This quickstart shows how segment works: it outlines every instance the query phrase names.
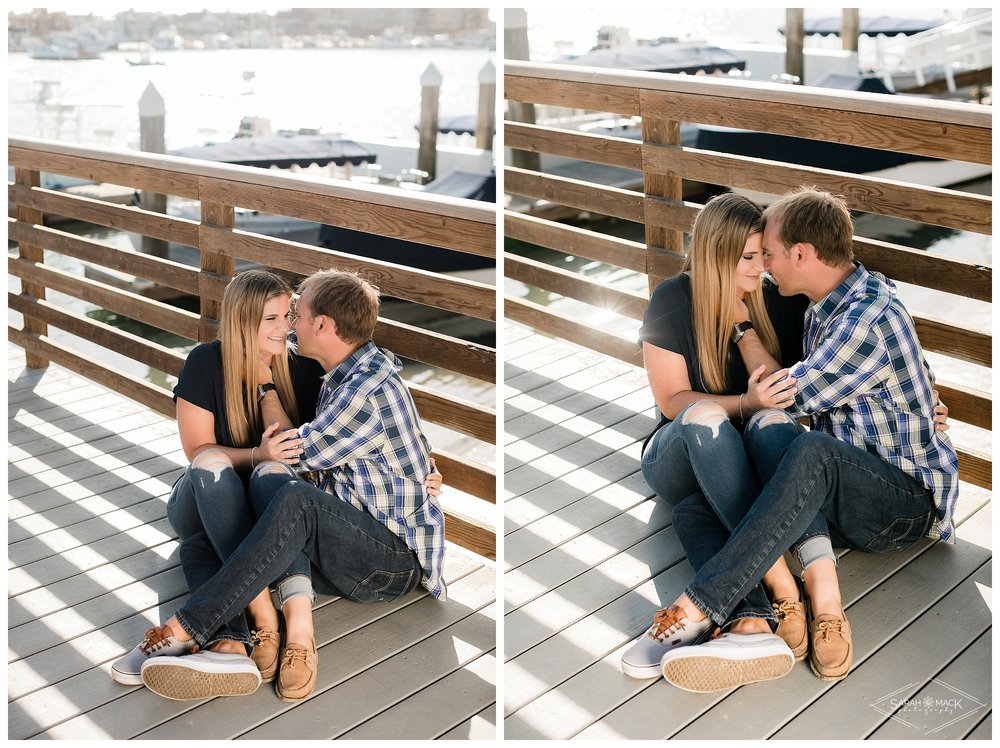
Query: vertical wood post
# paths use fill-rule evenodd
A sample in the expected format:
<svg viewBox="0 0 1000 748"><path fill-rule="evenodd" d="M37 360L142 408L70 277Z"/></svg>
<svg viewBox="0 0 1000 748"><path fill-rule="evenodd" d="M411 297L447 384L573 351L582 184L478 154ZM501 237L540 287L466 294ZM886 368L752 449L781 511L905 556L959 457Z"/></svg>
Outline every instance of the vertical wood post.
<svg viewBox="0 0 1000 748"><path fill-rule="evenodd" d="M842 45L842 49L857 52L859 46L860 24L860 19L859 8L843 8L842 12L841 35Z"/></svg>
<svg viewBox="0 0 1000 748"><path fill-rule="evenodd" d="M506 59L523 60L530 60L527 33L527 15L523 8L504 8L504 54ZM535 125L536 120L534 104L529 103L510 101L508 105L511 120ZM540 171L540 156L536 152L512 149L512 166L533 171Z"/></svg>
<svg viewBox="0 0 1000 748"><path fill-rule="evenodd" d="M683 246L683 231L656 226L646 223L645 236L647 246L645 260L650 294L661 281L678 273L684 263ZM647 94L642 91L640 98L644 144L669 145L680 147L680 125L678 121L650 117L645 114L645 101ZM669 176L648 171L644 162L643 169L644 192L647 198L655 197L679 202L683 202L682 179L678 176Z"/></svg>
<svg viewBox="0 0 1000 748"><path fill-rule="evenodd" d="M804 8L787 8L785 28L786 46L785 69L787 74L798 77L800 82L804 83L804 55L803 51L804 39Z"/></svg>
<svg viewBox="0 0 1000 748"><path fill-rule="evenodd" d="M495 131L496 70L492 62L487 61L481 70L478 77L479 85L479 96L477 118L475 130L476 147L483 150L491 150Z"/></svg>
<svg viewBox="0 0 1000 748"><path fill-rule="evenodd" d="M15 167L15 181L19 186L40 187L40 171L32 170ZM17 204L15 214L16 220L34 224L43 224L43 213L39 210ZM26 260L39 263L44 263L44 252L41 246L24 244L19 242L18 247L19 256ZM23 331L44 336L49 332L46 323L25 313L23 317ZM46 286L21 280L22 294L37 299L46 299ZM26 349L26 367L33 369L46 369L50 360Z"/></svg>
<svg viewBox="0 0 1000 748"><path fill-rule="evenodd" d="M161 154L165 152L165 105L162 97L150 81L139 102L140 125L140 150L147 152ZM139 196L142 209L167 214L167 195L144 191ZM141 249L143 253L163 258L168 257L168 242L144 235Z"/></svg>
<svg viewBox="0 0 1000 748"><path fill-rule="evenodd" d="M439 123L438 112L440 89L442 82L442 76L434 65L430 63L420 79L421 87L421 110L419 132L418 159L417 168L428 173L428 181L433 181L436 175L437 143Z"/></svg>
<svg viewBox="0 0 1000 748"><path fill-rule="evenodd" d="M209 342L217 336L217 322L220 316L221 302L205 297L204 291L199 291L201 315L199 330L199 342ZM201 222L206 225L230 228L235 227L235 213L234 206L201 201ZM202 248L203 243L199 237L200 261L200 269L202 273L218 274L230 277L234 275L235 265L235 257L208 252Z"/></svg>

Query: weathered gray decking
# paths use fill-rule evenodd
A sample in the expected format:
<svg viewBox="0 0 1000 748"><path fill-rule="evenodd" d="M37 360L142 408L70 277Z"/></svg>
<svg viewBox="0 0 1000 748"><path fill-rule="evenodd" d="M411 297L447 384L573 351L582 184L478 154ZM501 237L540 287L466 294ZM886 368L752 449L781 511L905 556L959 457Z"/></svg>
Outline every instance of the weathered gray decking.
<svg viewBox="0 0 1000 748"><path fill-rule="evenodd" d="M9 738L448 738L495 738L495 566L450 545L446 573L451 599L441 604L420 591L392 604L368 606L323 596L314 611L320 666L317 689L308 701L295 706L281 702L266 683L253 696L188 702L169 702L140 687L124 687L110 681L110 662L135 644L148 626L166 619L185 600L186 584L178 564L176 539L164 515L170 487L186 463L173 422L53 364L44 373L25 369L23 351L8 344L8 504L8 651Z"/></svg>
<svg viewBox="0 0 1000 748"><path fill-rule="evenodd" d="M670 511L652 495L640 474L640 443L654 425L652 401L643 372L572 344L540 336L520 325L508 323L505 332L504 738L714 738L991 738L991 493L963 483L957 545L924 542L906 552L879 556L848 551L838 567L846 609L854 631L855 667L849 678L833 685L817 679L803 661L784 679L713 694L693 694L672 687L663 680L641 681L623 676L618 665L621 651L648 626L653 611L676 598L692 574L670 522Z"/></svg>

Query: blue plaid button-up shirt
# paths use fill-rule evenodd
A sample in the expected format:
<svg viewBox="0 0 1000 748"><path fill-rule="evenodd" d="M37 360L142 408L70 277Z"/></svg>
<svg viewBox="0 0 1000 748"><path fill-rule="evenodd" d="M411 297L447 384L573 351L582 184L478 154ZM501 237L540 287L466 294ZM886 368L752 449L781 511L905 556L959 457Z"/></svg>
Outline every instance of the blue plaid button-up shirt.
<svg viewBox="0 0 1000 748"><path fill-rule="evenodd" d="M957 457L948 437L933 427L934 378L920 348L912 318L897 297L894 285L880 275L870 273L859 263L853 273L833 292L807 310L804 340L805 360L792 366L789 373L798 380L795 410L811 417L811 426L877 456L920 481L933 494L938 516L928 536L954 543L953 515L959 489Z"/></svg>
<svg viewBox="0 0 1000 748"><path fill-rule="evenodd" d="M419 417L407 387L398 374L400 364L398 358L369 341L325 377L318 399L316 420L299 428L304 444L299 470L315 472L310 478L321 489L372 515L400 538L417 556L424 573L422 583L435 598L446 599L446 589L442 574L444 555L444 516L435 498L426 494L422 483L430 471L430 447L420 427Z"/></svg>

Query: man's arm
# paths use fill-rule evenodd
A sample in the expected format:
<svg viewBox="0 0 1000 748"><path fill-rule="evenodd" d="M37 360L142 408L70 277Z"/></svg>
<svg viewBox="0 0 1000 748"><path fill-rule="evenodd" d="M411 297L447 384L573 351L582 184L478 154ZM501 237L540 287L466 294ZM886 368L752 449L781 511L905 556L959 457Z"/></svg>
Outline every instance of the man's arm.
<svg viewBox="0 0 1000 748"><path fill-rule="evenodd" d="M266 427L277 423L280 430L294 429L295 426L284 410L279 397L275 390L270 390L265 393L263 398L260 402L263 423Z"/></svg>
<svg viewBox="0 0 1000 748"><path fill-rule="evenodd" d="M745 331L737 344L738 349L747 371L752 372L761 366L765 366L764 377L782 368L780 364L767 350L753 328ZM742 299L736 299L735 324L750 320L748 310Z"/></svg>

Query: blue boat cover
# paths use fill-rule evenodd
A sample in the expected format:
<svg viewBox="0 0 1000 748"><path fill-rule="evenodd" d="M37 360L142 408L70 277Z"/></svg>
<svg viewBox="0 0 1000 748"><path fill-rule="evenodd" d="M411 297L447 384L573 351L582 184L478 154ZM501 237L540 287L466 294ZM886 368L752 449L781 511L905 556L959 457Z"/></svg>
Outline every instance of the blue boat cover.
<svg viewBox="0 0 1000 748"><path fill-rule="evenodd" d="M169 151L170 155L234 164L268 168L275 167L286 169L294 165L304 168L314 164L322 166L332 163L342 166L348 163L355 165L376 162L376 155L354 141L331 135L296 135L237 138L230 141L202 146L191 146Z"/></svg>
<svg viewBox="0 0 1000 748"><path fill-rule="evenodd" d="M560 63L596 67L605 67L653 72L693 74L702 71L709 73L715 70L726 72L732 69L744 70L747 62L733 52L714 46L678 43L665 43L656 45L635 45L595 50L582 55L561 60Z"/></svg>

